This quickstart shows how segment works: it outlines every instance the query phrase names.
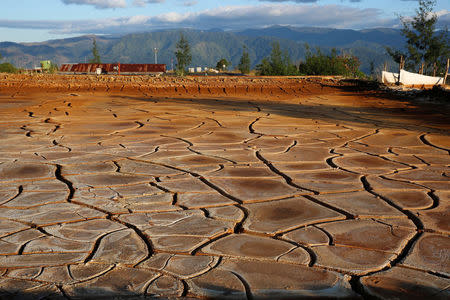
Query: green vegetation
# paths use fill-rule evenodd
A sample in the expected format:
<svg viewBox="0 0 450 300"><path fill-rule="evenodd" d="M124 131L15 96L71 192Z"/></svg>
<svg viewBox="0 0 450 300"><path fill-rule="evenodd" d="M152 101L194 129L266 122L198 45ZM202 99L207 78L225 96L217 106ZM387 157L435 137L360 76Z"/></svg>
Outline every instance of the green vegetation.
<svg viewBox="0 0 450 300"><path fill-rule="evenodd" d="M358 31L351 30L309 29L305 28L283 27L284 36L279 34L279 29L268 27L251 34L246 32L216 32L189 30L182 30L191 47L192 59L191 66L206 66L215 67L217 62L221 58L226 58L234 66L238 67L243 52L242 45L246 45L251 61L251 70L264 59L270 55L273 42L279 41L281 49L288 49L292 62L296 63L305 59L305 49L302 44L306 42L310 45L319 46L324 53L329 53L333 47L341 51L350 52L361 60L361 69L369 75L370 67L369 63L373 60L376 70L382 69L384 62L388 62L388 68L395 70L395 63L385 51L385 46L401 49L405 42L405 38L400 35L400 30L392 29L374 29ZM153 47L159 48L158 61L171 67L171 62L177 63L175 55L176 45L180 37L180 29L128 34L120 37L96 36L96 41L102 61L128 63L148 63L154 61ZM0 52L7 57L7 61L17 64L24 55L33 57L37 61L41 57L56 61L84 62L87 54L87 62L92 58L92 52L93 36L80 37L49 41L37 44L0 43Z"/></svg>
<svg viewBox="0 0 450 300"><path fill-rule="evenodd" d="M180 75L184 75L186 67L191 63L192 59L191 51L190 50L190 46L187 40L182 33L181 35L180 33L180 39L176 45L176 50L175 55L177 59L177 74Z"/></svg>
<svg viewBox="0 0 450 300"><path fill-rule="evenodd" d="M369 75L371 79L375 79L376 78L375 65L373 60L371 61L370 62L370 66Z"/></svg>
<svg viewBox="0 0 450 300"><path fill-rule="evenodd" d="M297 75L298 71L295 65L291 61L290 57L287 51L281 51L280 45L277 41L272 44L272 50L270 55L268 58L264 58L260 64L256 66L259 75L268 76L276 76Z"/></svg>
<svg viewBox="0 0 450 300"><path fill-rule="evenodd" d="M251 63L248 51L246 46L244 46L243 51L243 53L240 59L240 61L238 67L238 69L242 72L240 73L246 74L250 73Z"/></svg>
<svg viewBox="0 0 450 300"><path fill-rule="evenodd" d="M337 50L333 48L328 56L321 52L320 48L316 48L316 54L311 51L308 45L305 45L307 52L305 61L300 63L299 68L299 73L307 75L338 75L357 78L366 76L359 70L360 64L358 58L352 55L338 55Z"/></svg>
<svg viewBox="0 0 450 300"><path fill-rule="evenodd" d="M15 66L10 63L4 63L0 64L0 73L17 73L18 71L18 70Z"/></svg>
<svg viewBox="0 0 450 300"><path fill-rule="evenodd" d="M18 70L13 64L6 62L0 64L0 73L17 73L18 71ZM4 59L3 58L2 54L0 52L0 60Z"/></svg>
<svg viewBox="0 0 450 300"><path fill-rule="evenodd" d="M52 74L56 73L59 69L58 65L52 62L51 61L50 67L48 71L51 75Z"/></svg>
<svg viewBox="0 0 450 300"><path fill-rule="evenodd" d="M262 63L256 66L259 75L270 76L281 76L304 75L337 75L356 78L365 77L365 75L359 70L360 62L356 56L350 55L338 55L338 51L334 47L329 55L325 55L318 46L315 53L312 52L307 44L305 44L306 54L305 53L306 58L304 62L300 62L298 67L292 63L287 51L282 51L279 44L280 43L273 43L272 51L269 58L263 58Z"/></svg>
<svg viewBox="0 0 450 300"><path fill-rule="evenodd" d="M405 58L405 68L412 71L416 71L421 68L422 64L424 65L424 73L432 73L435 65L438 69L438 73L443 71L446 65L447 58L450 57L450 41L448 29L436 31L437 15L432 11L437 1L433 0L419 0L419 7L416 11L416 15L411 19L404 17L400 17L403 27L401 31L402 35L406 38L406 48L407 52L403 52L398 50L387 47L386 49L388 53L396 62L400 62L401 55Z"/></svg>
<svg viewBox="0 0 450 300"><path fill-rule="evenodd" d="M40 64L42 71L42 72L47 73L53 74L57 72L59 68L58 68L57 64L56 64L49 60L43 60L45 61L41 61Z"/></svg>
<svg viewBox="0 0 450 300"><path fill-rule="evenodd" d="M224 58L222 58L222 59L218 61L216 65L216 69L219 70L223 71L227 70L228 66L230 66L230 62L228 61Z"/></svg>
<svg viewBox="0 0 450 300"><path fill-rule="evenodd" d="M96 40L94 37L93 41L92 52L93 58L88 62L93 63L101 64L101 60L98 49Z"/></svg>

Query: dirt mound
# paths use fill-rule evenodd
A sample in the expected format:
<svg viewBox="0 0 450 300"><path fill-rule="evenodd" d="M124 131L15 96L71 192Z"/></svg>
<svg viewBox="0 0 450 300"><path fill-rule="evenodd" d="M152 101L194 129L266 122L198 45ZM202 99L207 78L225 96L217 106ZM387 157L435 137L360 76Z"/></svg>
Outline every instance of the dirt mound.
<svg viewBox="0 0 450 300"><path fill-rule="evenodd" d="M32 75L16 74L5 74L0 77L0 86L1 90L42 91L55 92L68 91L72 92L83 91L117 92L140 93L157 96L170 96L174 97L195 96L221 96L245 97L257 95L263 97L289 97L308 94L315 94L341 84L338 79L330 78L304 78L300 77L282 78L273 77L269 78L261 77L186 77L182 78L174 77L127 76L104 75L100 76L88 75L58 75L36 74Z"/></svg>

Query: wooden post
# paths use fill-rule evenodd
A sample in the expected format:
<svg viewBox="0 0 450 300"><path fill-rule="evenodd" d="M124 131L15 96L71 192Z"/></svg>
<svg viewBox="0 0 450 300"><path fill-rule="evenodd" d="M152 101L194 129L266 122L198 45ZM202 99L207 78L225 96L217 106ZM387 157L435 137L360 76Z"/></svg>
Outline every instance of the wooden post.
<svg viewBox="0 0 450 300"><path fill-rule="evenodd" d="M449 67L450 63L450 59L448 57L446 67L446 71L444 77L443 85L445 86L446 84L446 82L448 74Z"/></svg>
<svg viewBox="0 0 450 300"><path fill-rule="evenodd" d="M433 67L433 77L435 77L436 76L437 66L436 62L434 62Z"/></svg>
<svg viewBox="0 0 450 300"><path fill-rule="evenodd" d="M403 56L401 56L399 66L398 79L398 83L396 84L400 84L400 73L403 68Z"/></svg>
<svg viewBox="0 0 450 300"><path fill-rule="evenodd" d="M424 69L424 62L422 62L421 67L419 73L419 74L423 75Z"/></svg>
<svg viewBox="0 0 450 300"><path fill-rule="evenodd" d="M387 69L387 62L384 62L384 70L386 73Z"/></svg>

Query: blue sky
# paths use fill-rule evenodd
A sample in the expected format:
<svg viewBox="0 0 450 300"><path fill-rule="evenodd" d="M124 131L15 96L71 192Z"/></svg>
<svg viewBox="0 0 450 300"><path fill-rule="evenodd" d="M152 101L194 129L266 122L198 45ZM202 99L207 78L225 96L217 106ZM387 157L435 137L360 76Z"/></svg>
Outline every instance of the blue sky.
<svg viewBox="0 0 450 300"><path fill-rule="evenodd" d="M220 28L226 30L232 30L248 28L257 28L274 25L309 26L358 29L381 27L398 27L398 14L405 16L413 15L417 4L417 0L251 0L85 0L2 0L2 13L0 19L0 41L31 42L89 34L119 34L169 28L188 28L203 29ZM450 25L450 0L438 0L434 11L438 13L442 24Z"/></svg>

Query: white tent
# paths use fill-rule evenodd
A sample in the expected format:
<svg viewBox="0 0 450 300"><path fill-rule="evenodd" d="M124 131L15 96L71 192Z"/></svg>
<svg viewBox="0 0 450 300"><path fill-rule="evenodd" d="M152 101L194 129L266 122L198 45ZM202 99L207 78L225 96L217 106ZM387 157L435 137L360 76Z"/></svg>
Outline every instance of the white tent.
<svg viewBox="0 0 450 300"><path fill-rule="evenodd" d="M406 70L400 70L400 82L404 85L439 85L443 83L444 78L440 77L435 77L418 74L405 71Z"/></svg>
<svg viewBox="0 0 450 300"><path fill-rule="evenodd" d="M398 73L394 73L390 72L382 71L382 75L381 82L384 83L389 84L393 84L397 83L399 78L399 74Z"/></svg>
<svg viewBox="0 0 450 300"><path fill-rule="evenodd" d="M395 73L382 71L382 75L381 82L388 84L395 84L399 82L403 85L408 86L416 85L420 86L425 85L439 85L444 82L444 78L440 77L435 77L429 76L408 72L402 69L400 72L400 82L399 79L399 74Z"/></svg>

